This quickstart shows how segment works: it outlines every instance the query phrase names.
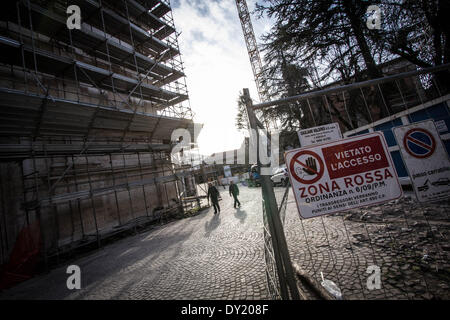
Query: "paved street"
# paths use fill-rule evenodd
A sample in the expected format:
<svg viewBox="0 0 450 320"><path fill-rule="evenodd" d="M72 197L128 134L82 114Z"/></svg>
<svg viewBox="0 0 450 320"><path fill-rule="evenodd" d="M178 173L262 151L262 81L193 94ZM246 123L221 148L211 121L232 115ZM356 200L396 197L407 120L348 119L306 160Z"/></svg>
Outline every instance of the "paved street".
<svg viewBox="0 0 450 320"><path fill-rule="evenodd" d="M80 266L82 275L82 289L71 291L66 288L66 266L52 270L49 274L37 277L1 294L0 299L22 298L29 299L268 299L264 270L260 189L249 189L241 187L241 209L234 209L232 199L228 194L228 190L220 189L223 200L219 202L222 209L220 215L214 215L212 207L195 217L176 221L141 234L118 241L71 263Z"/></svg>
<svg viewBox="0 0 450 320"><path fill-rule="evenodd" d="M351 210L337 214L300 221L296 210L295 201L291 195L288 202L285 226L286 236L293 262L298 264L303 270L320 282L322 272L325 278L334 281L342 291L344 299L450 299L450 274L449 235L450 228L448 216L450 209L450 201L420 205L411 192L406 192L404 198L383 205ZM381 289L367 290L367 280L370 275L367 271L368 266L379 266L381 273Z"/></svg>
<svg viewBox="0 0 450 320"><path fill-rule="evenodd" d="M212 207L194 217L172 222L141 234L118 241L71 263L80 266L82 274L82 290L69 291L66 287L66 265L53 270L48 274L37 277L1 294L0 299L30 298L51 299L269 299L269 294L266 289L262 231L261 200L261 189L241 187L242 209L234 209L227 190L222 189L221 214L214 216ZM448 235L449 231L448 214L450 206L448 202L419 206L410 194L404 199L377 207L358 209L331 216L300 221L292 194L288 198L285 226L285 231L292 261L321 282L320 273L340 286L345 299L423 299L440 298L449 299L449 252ZM382 289L367 290L367 268L370 264L381 267ZM275 188L278 200L282 198L283 188Z"/></svg>

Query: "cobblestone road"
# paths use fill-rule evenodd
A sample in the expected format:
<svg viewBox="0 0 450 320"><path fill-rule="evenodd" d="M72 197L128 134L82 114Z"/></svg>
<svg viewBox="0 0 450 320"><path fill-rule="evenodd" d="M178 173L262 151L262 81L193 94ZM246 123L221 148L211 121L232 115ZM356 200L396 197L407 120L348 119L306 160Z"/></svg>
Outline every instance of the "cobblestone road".
<svg viewBox="0 0 450 320"><path fill-rule="evenodd" d="M66 286L66 265L53 270L48 274L39 276L0 294L0 299L256 299L270 299L266 288L262 228L261 203L261 189L241 187L242 209L234 209L226 190L221 189L222 198L220 215L214 215L211 208L194 217L176 221L132 237L121 240L70 263L80 266L82 274L82 290L69 291ZM337 284L341 289L345 299L421 299L440 298L449 299L450 270L449 261L449 222L450 202L419 206L411 196L395 202L376 207L353 210L335 215L305 220L299 219L292 193L288 200L285 227L285 233L293 262L320 282L320 273ZM382 289L367 290L367 268L370 264L381 267ZM275 188L277 199L281 199L284 188Z"/></svg>
<svg viewBox="0 0 450 320"><path fill-rule="evenodd" d="M224 188L220 190L223 200L219 202L222 209L220 215L214 215L211 207L195 217L178 220L144 233L118 241L71 263L81 267L82 290L69 291L66 286L66 266L55 269L48 274L37 277L0 294L0 299L193 299L268 299L264 269L260 189L248 189L241 186L241 209L234 209L232 199Z"/></svg>
<svg viewBox="0 0 450 320"><path fill-rule="evenodd" d="M305 220L299 220L294 201L291 193L287 206L285 226L285 232L293 263L297 263L306 272L320 282L322 272L325 278L332 280L339 286L345 299L450 299L450 284L449 225L450 201L422 205L417 202L413 194L407 192L405 198L382 205L369 208L356 209L332 215ZM367 288L368 273L367 268L374 265L379 266L381 273L381 288L373 290Z"/></svg>

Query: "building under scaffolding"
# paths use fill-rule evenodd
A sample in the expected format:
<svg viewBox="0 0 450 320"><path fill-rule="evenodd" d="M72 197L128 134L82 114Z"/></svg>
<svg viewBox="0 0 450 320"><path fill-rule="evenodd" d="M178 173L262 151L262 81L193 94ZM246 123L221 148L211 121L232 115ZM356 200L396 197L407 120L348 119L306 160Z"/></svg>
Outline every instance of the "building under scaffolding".
<svg viewBox="0 0 450 320"><path fill-rule="evenodd" d="M194 188L189 172L171 162L170 152L173 146L171 135L175 128L185 128L193 132L194 126L170 3L160 0L72 0L68 2L61 0L19 0L3 3L0 22L0 220L0 264L7 262L25 239L40 239L35 251L46 260L86 244L99 244L109 235L160 219L171 212L181 212L182 206L180 195L190 186ZM82 20L81 29L68 29L66 23L68 16L66 10L69 5L80 6Z"/></svg>

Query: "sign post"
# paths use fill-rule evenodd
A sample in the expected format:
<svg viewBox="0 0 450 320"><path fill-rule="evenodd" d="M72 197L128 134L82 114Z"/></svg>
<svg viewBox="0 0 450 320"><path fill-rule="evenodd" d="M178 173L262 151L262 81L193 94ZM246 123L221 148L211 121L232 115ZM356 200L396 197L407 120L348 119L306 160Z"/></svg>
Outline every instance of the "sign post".
<svg viewBox="0 0 450 320"><path fill-rule="evenodd" d="M288 151L285 156L294 195L301 218L310 218L368 205L381 203L400 198L403 194L401 186L383 135L378 132L367 134L332 142Z"/></svg>
<svg viewBox="0 0 450 320"><path fill-rule="evenodd" d="M450 197L450 161L433 119L420 122L393 128L393 132L398 143L402 158L408 171L417 199L421 202L438 201Z"/></svg>

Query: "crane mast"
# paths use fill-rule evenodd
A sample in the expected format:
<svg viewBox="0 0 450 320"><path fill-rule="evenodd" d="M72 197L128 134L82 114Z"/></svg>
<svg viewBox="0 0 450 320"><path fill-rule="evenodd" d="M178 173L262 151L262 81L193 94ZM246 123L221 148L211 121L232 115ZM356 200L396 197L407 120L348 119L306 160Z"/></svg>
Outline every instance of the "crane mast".
<svg viewBox="0 0 450 320"><path fill-rule="evenodd" d="M263 79L261 58L258 50L257 43L252 24L246 0L235 0L243 32L254 77L260 101L263 102L267 101L264 88L262 81Z"/></svg>

